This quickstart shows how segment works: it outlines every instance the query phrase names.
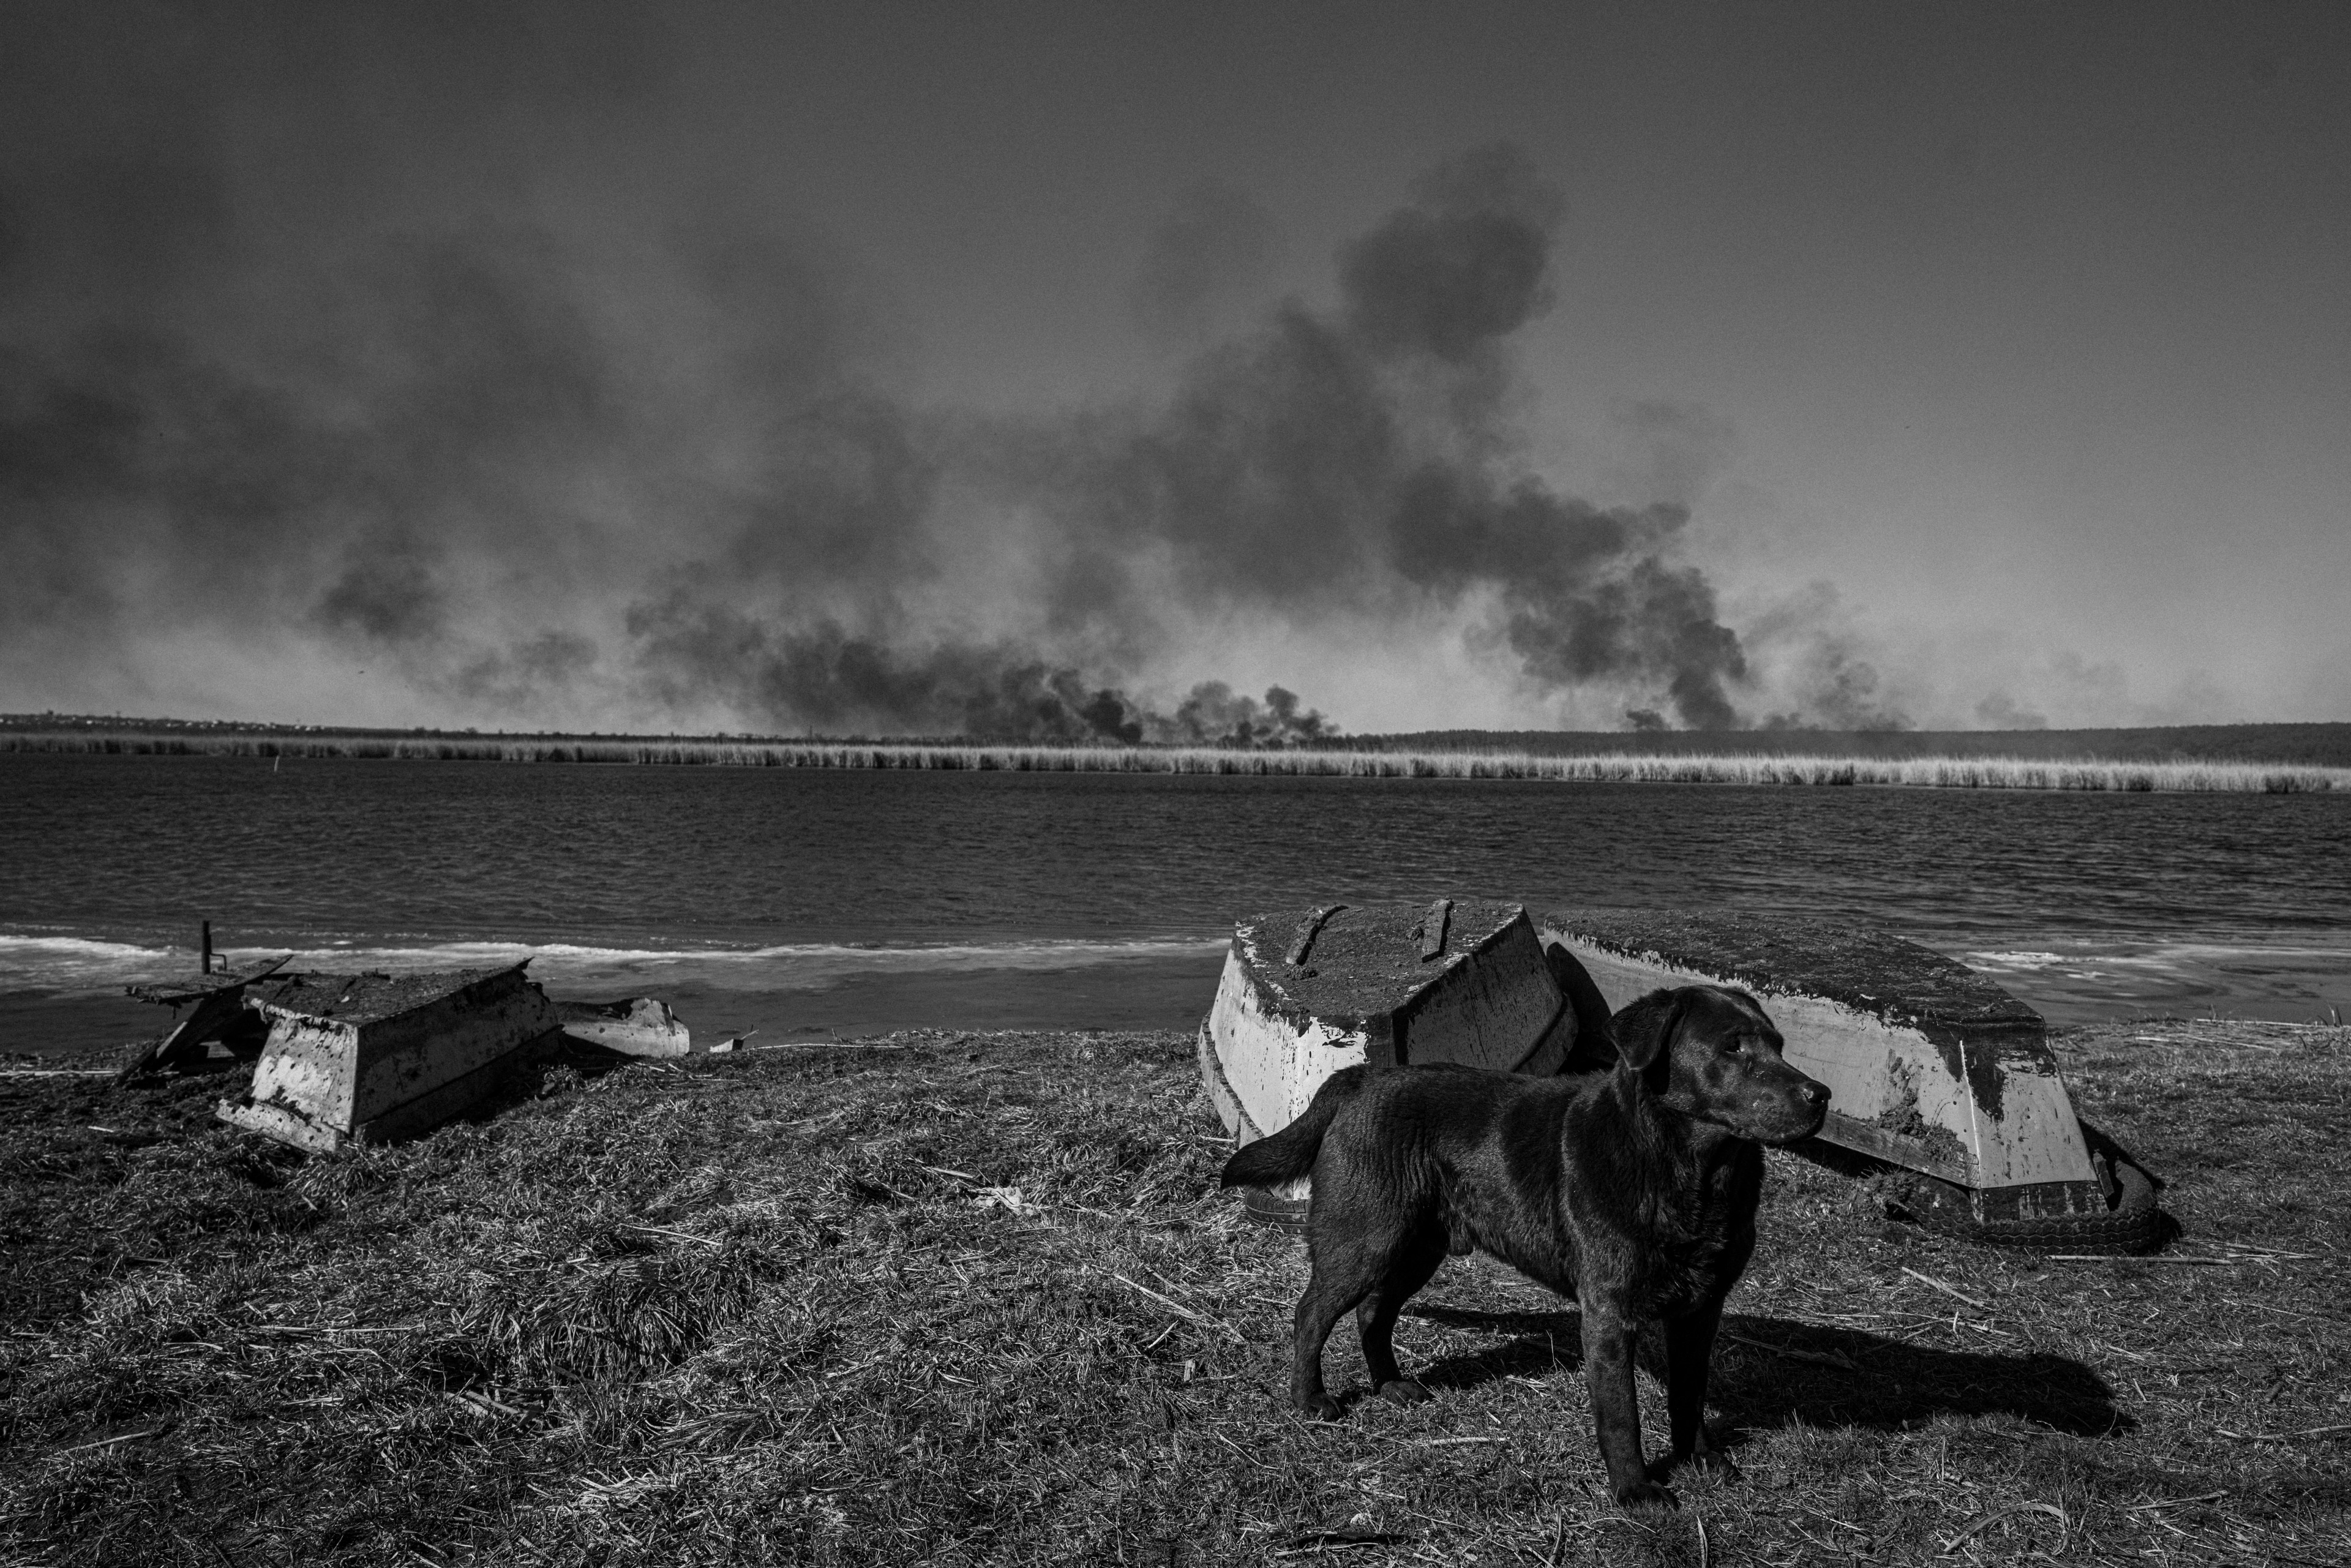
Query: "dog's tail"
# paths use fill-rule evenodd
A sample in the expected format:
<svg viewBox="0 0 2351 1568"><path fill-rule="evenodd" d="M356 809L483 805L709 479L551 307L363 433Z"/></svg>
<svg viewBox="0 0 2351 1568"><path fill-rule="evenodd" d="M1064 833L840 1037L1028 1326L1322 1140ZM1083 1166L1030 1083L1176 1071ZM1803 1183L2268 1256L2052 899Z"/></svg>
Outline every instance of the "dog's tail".
<svg viewBox="0 0 2351 1568"><path fill-rule="evenodd" d="M1359 1065L1340 1071L1323 1082L1305 1112L1280 1131L1239 1148L1224 1166L1219 1186L1228 1188L1237 1186L1274 1187L1310 1175L1330 1123L1361 1089L1366 1069Z"/></svg>

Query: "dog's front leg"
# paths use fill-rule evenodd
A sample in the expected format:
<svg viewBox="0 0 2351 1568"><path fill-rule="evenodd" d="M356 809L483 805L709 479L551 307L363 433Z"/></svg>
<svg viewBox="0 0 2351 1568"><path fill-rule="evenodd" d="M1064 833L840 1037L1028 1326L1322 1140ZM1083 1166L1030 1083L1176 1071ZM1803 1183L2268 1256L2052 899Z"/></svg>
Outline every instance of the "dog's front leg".
<svg viewBox="0 0 2351 1568"><path fill-rule="evenodd" d="M1667 1404L1672 1442L1669 1469L1689 1463L1728 1479L1736 1479L1740 1471L1730 1458L1711 1445L1704 1420L1712 1350L1719 1324L1721 1303L1715 1300L1664 1323L1667 1364Z"/></svg>
<svg viewBox="0 0 2351 1568"><path fill-rule="evenodd" d="M1587 1385L1595 1417L1596 1439L1616 1502L1623 1507L1678 1506L1670 1489L1647 1479L1644 1460L1635 1373L1635 1328L1619 1304L1586 1296L1582 1306L1583 1341Z"/></svg>

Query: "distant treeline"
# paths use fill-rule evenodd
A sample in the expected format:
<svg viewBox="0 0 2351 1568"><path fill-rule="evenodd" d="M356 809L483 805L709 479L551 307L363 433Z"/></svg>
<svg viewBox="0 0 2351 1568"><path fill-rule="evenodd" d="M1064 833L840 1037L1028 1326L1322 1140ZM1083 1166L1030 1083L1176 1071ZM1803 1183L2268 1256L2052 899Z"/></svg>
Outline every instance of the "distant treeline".
<svg viewBox="0 0 2351 1568"><path fill-rule="evenodd" d="M1313 751L1501 755L1534 757L1833 758L1873 760L1966 758L2074 762L2223 762L2351 768L2351 722L2116 728L1960 731L1849 731L1803 730L1598 732L1452 730L1327 737ZM1044 751L1061 747L1010 742L972 742L958 737L782 737L757 734L644 735L622 733L521 732L322 726L44 713L0 715L0 749L25 749L9 737L211 737L423 741L507 745L862 747Z"/></svg>
<svg viewBox="0 0 2351 1568"><path fill-rule="evenodd" d="M1439 731L1355 737L1341 745L1407 751L1510 751L1539 756L1637 755L1770 757L1825 756L1881 759L1963 757L2097 762L2234 762L2351 768L2351 723L2299 723L2060 730L1836 732L1792 729L1728 732L1667 731L1639 733L1509 731Z"/></svg>
<svg viewBox="0 0 2351 1568"><path fill-rule="evenodd" d="M1833 786L1875 785L1986 789L2300 793L2351 791L2351 768L2298 764L1911 755L1889 757L1765 752L1633 750L1623 742L1611 751L1380 747L1260 749L527 736L177 727L169 730L16 725L0 720L0 750L86 754L758 766L832 768L1516 779L1561 781Z"/></svg>

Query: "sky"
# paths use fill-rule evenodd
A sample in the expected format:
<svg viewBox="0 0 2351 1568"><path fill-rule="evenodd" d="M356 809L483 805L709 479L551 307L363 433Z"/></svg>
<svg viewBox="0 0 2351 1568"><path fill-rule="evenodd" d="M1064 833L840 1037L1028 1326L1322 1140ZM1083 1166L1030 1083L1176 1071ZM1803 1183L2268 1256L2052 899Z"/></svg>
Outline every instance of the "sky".
<svg viewBox="0 0 2351 1568"><path fill-rule="evenodd" d="M2351 719L2351 10L2337 5L444 5L25 4L0 20L0 708L321 723L1166 740L1455 728L2020 727Z"/></svg>

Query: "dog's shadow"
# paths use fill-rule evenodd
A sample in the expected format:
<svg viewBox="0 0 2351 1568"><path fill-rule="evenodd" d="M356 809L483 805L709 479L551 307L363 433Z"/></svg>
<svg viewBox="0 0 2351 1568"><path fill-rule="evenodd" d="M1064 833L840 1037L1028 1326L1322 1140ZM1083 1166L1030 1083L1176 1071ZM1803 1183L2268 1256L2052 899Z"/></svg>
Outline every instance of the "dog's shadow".
<svg viewBox="0 0 2351 1568"><path fill-rule="evenodd" d="M2101 1436L2131 1430L2134 1422L2115 1405L2113 1391L2091 1367L2069 1358L2045 1354L2005 1355L1925 1347L1866 1333L1750 1314L1726 1314L1716 1349L1709 1395L1728 1427L1753 1430L1793 1424L1896 1430L1939 1415L2009 1414L2074 1436ZM1530 1378L1581 1367L1581 1321L1578 1312L1494 1312L1415 1303L1405 1313L1434 1323L1507 1336L1488 1348L1443 1357L1413 1374L1429 1389L1467 1388L1513 1375ZM1665 1369L1654 1334L1643 1335L1641 1366L1661 1381Z"/></svg>

